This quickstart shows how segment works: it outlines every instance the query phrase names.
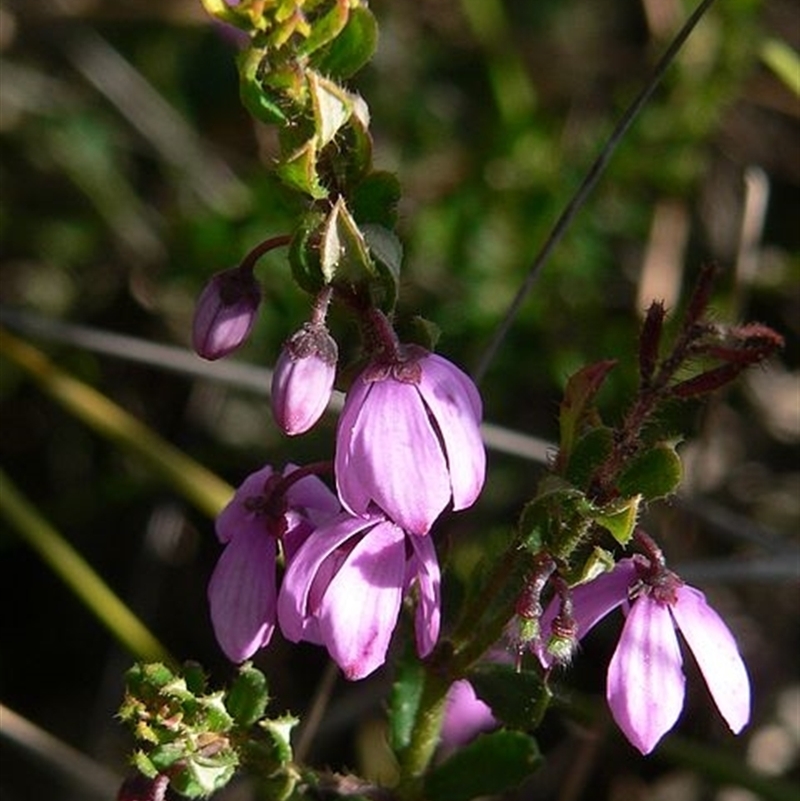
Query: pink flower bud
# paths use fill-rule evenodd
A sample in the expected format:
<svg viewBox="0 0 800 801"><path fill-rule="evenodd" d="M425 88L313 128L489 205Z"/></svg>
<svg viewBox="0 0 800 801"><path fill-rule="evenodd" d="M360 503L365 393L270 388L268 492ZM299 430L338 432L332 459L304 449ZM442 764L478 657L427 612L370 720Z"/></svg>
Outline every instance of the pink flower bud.
<svg viewBox="0 0 800 801"><path fill-rule="evenodd" d="M261 297L261 289L251 270L236 267L214 275L205 287L197 302L193 324L193 346L198 355L209 360L221 358L238 348L247 338L253 326Z"/></svg>
<svg viewBox="0 0 800 801"><path fill-rule="evenodd" d="M337 345L324 326L309 323L293 335L285 345L276 365L273 375L271 395L273 415L276 422L285 433L292 436L306 432L316 423L324 411L330 399L334 381L338 354Z"/></svg>

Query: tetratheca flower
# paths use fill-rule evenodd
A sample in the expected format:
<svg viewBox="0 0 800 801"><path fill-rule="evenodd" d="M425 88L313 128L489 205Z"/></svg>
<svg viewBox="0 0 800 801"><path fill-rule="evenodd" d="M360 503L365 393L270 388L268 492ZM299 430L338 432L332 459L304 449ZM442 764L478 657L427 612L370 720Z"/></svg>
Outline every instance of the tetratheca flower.
<svg viewBox="0 0 800 801"><path fill-rule="evenodd" d="M571 594L575 638L582 638L601 619L617 607L629 605L626 621L608 669L606 695L613 718L630 742L643 754L650 753L677 721L684 703L685 685L677 628L693 654L719 712L731 730L738 734L750 719L750 684L748 675L733 635L719 616L708 604L702 592L683 583L677 575L641 556L620 560L612 571L575 588ZM554 600L542 616L541 629L546 637L559 610L559 600ZM551 667L553 659L545 644L540 643L537 652L543 666Z"/></svg>
<svg viewBox="0 0 800 801"><path fill-rule="evenodd" d="M338 513L341 508L335 495L315 475L305 475L292 484L290 476L299 468L290 464L282 474L267 466L247 477L216 521L217 537L226 545L209 582L208 593L212 622L216 638L225 654L234 662L242 663L270 641L276 623L276 563L279 541L288 560L316 527Z"/></svg>
<svg viewBox="0 0 800 801"><path fill-rule="evenodd" d="M367 676L384 663L404 595L415 585L418 593L415 620L417 651L423 657L431 652L438 637L440 624L440 570L431 538L412 537L379 512L358 518L344 512L314 532L290 559L278 599L278 618L283 635L295 642L303 640L325 646L347 678L354 680Z"/></svg>
<svg viewBox="0 0 800 801"><path fill-rule="evenodd" d="M261 288L251 269L244 267L236 267L215 274L205 286L196 304L193 323L192 340L194 349L203 359L214 360L223 357L235 350L247 339L254 324L261 299Z"/></svg>
<svg viewBox="0 0 800 801"><path fill-rule="evenodd" d="M335 465L337 488L342 505L354 515L365 515L374 503L396 524L412 534L424 535L451 501L455 510L467 508L476 500L483 486L485 475L485 452L480 431L482 404L476 387L466 374L444 358L413 346L404 348L404 360L387 365L373 363L360 374L348 393L337 430Z"/></svg>
<svg viewBox="0 0 800 801"><path fill-rule="evenodd" d="M273 373L271 396L273 416L279 427L288 435L298 435L306 432L319 420L330 400L335 376L338 351L336 343L323 324L316 325L309 323L291 337L284 346Z"/></svg>

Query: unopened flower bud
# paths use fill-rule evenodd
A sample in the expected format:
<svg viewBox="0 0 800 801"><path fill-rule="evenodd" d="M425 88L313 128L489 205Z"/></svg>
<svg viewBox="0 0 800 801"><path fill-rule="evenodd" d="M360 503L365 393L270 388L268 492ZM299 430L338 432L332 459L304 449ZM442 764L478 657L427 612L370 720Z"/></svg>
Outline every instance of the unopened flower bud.
<svg viewBox="0 0 800 801"><path fill-rule="evenodd" d="M251 270L237 267L216 274L211 278L198 299L193 322L193 346L198 355L209 360L221 358L238 348L248 337L253 326L261 299L261 289Z"/></svg>
<svg viewBox="0 0 800 801"><path fill-rule="evenodd" d="M292 336L285 345L279 358L273 374L271 395L273 415L278 426L288 435L298 435L306 432L317 422L325 410L331 397L338 355L337 345L324 325L307 324Z"/></svg>
<svg viewBox="0 0 800 801"><path fill-rule="evenodd" d="M136 775L126 779L119 791L116 801L163 801L169 784L169 778L165 775L159 775L154 778L149 778L141 774Z"/></svg>

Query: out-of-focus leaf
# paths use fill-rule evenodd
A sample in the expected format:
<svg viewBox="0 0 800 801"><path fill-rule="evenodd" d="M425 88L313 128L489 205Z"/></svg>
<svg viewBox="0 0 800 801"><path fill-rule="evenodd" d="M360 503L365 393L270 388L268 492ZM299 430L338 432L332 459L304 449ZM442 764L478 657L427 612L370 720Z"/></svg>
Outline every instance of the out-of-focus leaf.
<svg viewBox="0 0 800 801"><path fill-rule="evenodd" d="M501 731L479 736L476 740L457 752L429 774L425 781L425 797L431 801L465 801L482 796L496 794L510 790L518 785L538 767L542 760L536 741L528 735L519 732Z"/></svg>

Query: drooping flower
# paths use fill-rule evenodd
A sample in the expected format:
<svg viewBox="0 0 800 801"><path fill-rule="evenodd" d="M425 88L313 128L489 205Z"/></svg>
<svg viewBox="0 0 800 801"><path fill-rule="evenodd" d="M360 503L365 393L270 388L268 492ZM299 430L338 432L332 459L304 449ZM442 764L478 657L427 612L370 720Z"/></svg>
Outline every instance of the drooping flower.
<svg viewBox="0 0 800 801"><path fill-rule="evenodd" d="M273 373L271 397L273 415L280 428L288 435L304 434L316 423L325 410L330 399L335 375L338 350L335 342L324 325L307 324L293 335L284 346Z"/></svg>
<svg viewBox="0 0 800 801"><path fill-rule="evenodd" d="M384 663L404 594L416 585L418 594L415 621L417 651L422 656L428 655L437 641L440 624L440 573L435 550L430 538L412 537L381 514L372 513L362 518L343 513L315 530L313 537L308 538L290 560L278 599L278 619L284 636L295 643L302 640L323 645L349 679L360 679L370 674Z"/></svg>
<svg viewBox="0 0 800 801"><path fill-rule="evenodd" d="M340 511L340 506L334 494L314 475L305 475L282 492L280 484L298 468L289 465L283 475L267 466L249 476L217 518L216 533L225 548L213 572L208 588L211 617L216 638L225 654L234 662L242 663L270 641L276 622L276 561L279 540L288 559L316 527Z"/></svg>
<svg viewBox="0 0 800 801"><path fill-rule="evenodd" d="M372 364L356 379L347 396L337 431L335 466L337 489L343 505L354 515L365 515L373 502L400 527L413 534L424 535L451 500L454 510L466 509L476 500L482 488L485 475L485 453L480 431L482 404L476 387L466 374L442 357L417 348L407 347L405 361L390 365Z"/></svg>
<svg viewBox="0 0 800 801"><path fill-rule="evenodd" d="M750 719L750 684L748 675L733 635L717 613L708 605L702 592L683 583L675 574L640 557L620 561L612 571L572 590L572 600L576 637L581 638L603 617L617 607L630 604L624 627L608 669L606 694L612 716L629 741L643 754L650 753L661 739L676 723L684 703L685 685L680 648L676 629L680 631L693 654L719 712L733 733L738 734ZM558 612L556 599L542 616L542 631L548 633ZM548 667L553 663L546 648L539 648L538 655L543 664Z"/></svg>
<svg viewBox="0 0 800 801"><path fill-rule="evenodd" d="M261 299L261 288L251 269L236 267L215 274L205 286L196 304L193 325L192 338L194 350L202 357L209 360L215 360L225 356L235 350L247 339L254 324Z"/></svg>

